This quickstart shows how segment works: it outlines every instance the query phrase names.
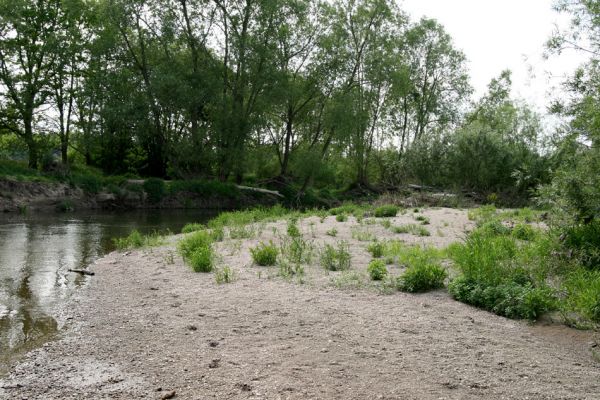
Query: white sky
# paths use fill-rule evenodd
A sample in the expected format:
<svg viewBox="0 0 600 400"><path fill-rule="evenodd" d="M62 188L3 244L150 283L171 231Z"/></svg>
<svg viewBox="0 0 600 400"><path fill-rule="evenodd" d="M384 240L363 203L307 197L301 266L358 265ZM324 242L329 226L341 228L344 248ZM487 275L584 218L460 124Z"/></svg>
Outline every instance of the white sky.
<svg viewBox="0 0 600 400"><path fill-rule="evenodd" d="M491 79L499 75L502 70L510 68L513 72L513 95L524 99L533 105L540 112L544 113L550 98L558 94L552 89L558 87L565 76L573 72L584 59L584 55L573 51L565 52L559 56L553 56L548 60L543 59L544 45L557 25L567 27L569 17L552 11L553 0L398 0L402 8L416 21L424 16L438 20L452 37L456 47L462 50L468 58L472 84L475 89L475 96L480 97L487 89L487 85Z"/></svg>

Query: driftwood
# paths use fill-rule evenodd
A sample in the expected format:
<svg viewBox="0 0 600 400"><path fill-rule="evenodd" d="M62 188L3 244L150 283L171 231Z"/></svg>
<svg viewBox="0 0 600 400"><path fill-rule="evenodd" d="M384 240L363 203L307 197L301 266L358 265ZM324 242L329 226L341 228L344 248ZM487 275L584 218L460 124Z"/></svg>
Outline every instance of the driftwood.
<svg viewBox="0 0 600 400"><path fill-rule="evenodd" d="M284 198L285 197L278 192L279 191L274 191L266 189L250 187L246 186L237 185L237 189L243 190L252 191L261 193L274 195L280 197L280 198Z"/></svg>
<svg viewBox="0 0 600 400"><path fill-rule="evenodd" d="M173 390L173 391L168 392L161 396L161 400L166 400L174 398L176 395L176 391Z"/></svg>
<svg viewBox="0 0 600 400"><path fill-rule="evenodd" d="M96 274L94 272L86 271L88 270L74 269L70 269L67 271L80 274L82 275L93 276Z"/></svg>

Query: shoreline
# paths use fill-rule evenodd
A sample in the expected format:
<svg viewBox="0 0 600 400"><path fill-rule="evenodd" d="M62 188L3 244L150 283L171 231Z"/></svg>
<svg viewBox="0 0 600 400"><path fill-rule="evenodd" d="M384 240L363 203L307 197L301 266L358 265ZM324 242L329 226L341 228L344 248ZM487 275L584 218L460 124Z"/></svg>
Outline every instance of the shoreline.
<svg viewBox="0 0 600 400"><path fill-rule="evenodd" d="M213 274L192 273L175 251L176 235L161 247L110 253L89 267L96 274L85 289L78 291L56 315L64 335L27 354L12 370L12 374L0 380L0 397L101 399L160 398L174 390L178 398L261 398L346 398L354 399L375 398L539 398L592 399L600 390L600 364L591 357L589 343L593 333L506 319L452 300L444 290L421 294L383 293L369 283L359 287L336 285L350 275L343 272L328 273L316 265L307 266L305 283L282 279L274 268L253 266L248 249L262 241L275 240L285 229L285 222L258 224L255 237L218 242L219 265L230 265L237 277L231 284L217 285ZM298 221L305 238L328 243L347 239L352 255L353 273L361 277L369 260L365 247L367 243L354 238L358 225L353 218L343 224L328 216L322 224L316 216ZM404 242L440 245L458 239L469 223L465 212L447 209L428 210L433 233L444 221L455 218L454 230L424 238L402 235ZM367 228L377 237L388 235L378 224ZM335 239L324 234L334 226L339 232Z"/></svg>

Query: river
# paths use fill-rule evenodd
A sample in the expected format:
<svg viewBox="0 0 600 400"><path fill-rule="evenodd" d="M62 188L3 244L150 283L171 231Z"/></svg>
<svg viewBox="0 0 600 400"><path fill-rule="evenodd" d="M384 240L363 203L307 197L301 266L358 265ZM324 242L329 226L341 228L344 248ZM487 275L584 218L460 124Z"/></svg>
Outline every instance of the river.
<svg viewBox="0 0 600 400"><path fill-rule="evenodd" d="M0 215L0 375L5 374L11 363L24 353L54 338L58 332L58 325L51 311L68 299L71 294L85 286L92 278L68 272L69 269L85 269L98 258L114 249L112 238L128 235L133 228L145 233L156 231L178 233L187 222L204 222L214 216L214 212L195 210L149 210L114 213L102 212L56 214Z"/></svg>

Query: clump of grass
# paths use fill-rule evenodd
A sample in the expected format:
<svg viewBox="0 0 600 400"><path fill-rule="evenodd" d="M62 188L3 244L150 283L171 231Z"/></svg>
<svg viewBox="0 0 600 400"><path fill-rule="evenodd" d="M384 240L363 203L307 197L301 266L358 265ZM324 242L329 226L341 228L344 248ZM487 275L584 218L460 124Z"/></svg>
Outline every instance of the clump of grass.
<svg viewBox="0 0 600 400"><path fill-rule="evenodd" d="M399 234L410 234L423 237L432 235L425 227L413 224L408 224L406 225L394 226L392 229L393 232Z"/></svg>
<svg viewBox="0 0 600 400"><path fill-rule="evenodd" d="M294 276L300 277L304 276L304 268L301 264L292 262L285 258L281 258L278 262L279 270L278 274L282 277L286 278L290 278Z"/></svg>
<svg viewBox="0 0 600 400"><path fill-rule="evenodd" d="M235 274L233 270L228 266L224 266L223 268L220 268L215 271L215 280L217 284L225 284L233 282L235 279Z"/></svg>
<svg viewBox="0 0 600 400"><path fill-rule="evenodd" d="M384 253L384 244L380 243L382 242L375 242L371 243L367 248L367 251L371 254L373 258L379 258L383 257Z"/></svg>
<svg viewBox="0 0 600 400"><path fill-rule="evenodd" d="M289 237L295 238L300 237L302 236L300 231L297 225L297 221L295 219L291 219L288 221L287 228L287 233Z"/></svg>
<svg viewBox="0 0 600 400"><path fill-rule="evenodd" d="M219 242L224 240L225 235L224 228L220 226L218 226L211 229L210 232L211 239L215 242Z"/></svg>
<svg viewBox="0 0 600 400"><path fill-rule="evenodd" d="M206 228L205 225L198 223L188 223L183 227L181 232L185 234L186 233L190 233L198 231L203 230Z"/></svg>
<svg viewBox="0 0 600 400"><path fill-rule="evenodd" d="M261 242L258 246L250 249L250 250L254 263L260 266L271 266L275 265L277 260L278 250L276 246L271 242L267 244Z"/></svg>
<svg viewBox="0 0 600 400"><path fill-rule="evenodd" d="M363 276L359 272L355 271L343 271L337 276L332 279L332 283L336 288L341 289L354 289L354 290L363 288L365 285L365 280Z"/></svg>
<svg viewBox="0 0 600 400"><path fill-rule="evenodd" d="M387 276L388 272L385 263L381 260L374 260L369 263L367 270L372 280L379 281L383 280Z"/></svg>
<svg viewBox="0 0 600 400"><path fill-rule="evenodd" d="M321 253L320 258L320 262L322 266L326 269L330 271L341 271L350 269L351 260L351 256L349 252L349 247L346 241L341 241L337 243L337 248L330 245L326 244Z"/></svg>
<svg viewBox="0 0 600 400"><path fill-rule="evenodd" d="M526 241L530 241L535 239L537 233L535 229L530 225L521 223L516 225L512 230L512 234L515 238Z"/></svg>
<svg viewBox="0 0 600 400"><path fill-rule="evenodd" d="M498 235L486 223L482 227L472 232L465 243L453 245L449 248L449 252L461 274L449 284L449 291L455 299L471 304L510 318L526 319L534 319L557 306L553 293L546 284L547 271L540 268L548 268L550 252L547 248L548 243L541 241L537 243L519 242L512 236Z"/></svg>
<svg viewBox="0 0 600 400"><path fill-rule="evenodd" d="M393 205L385 205L379 207L375 209L374 213L375 217L395 217L400 209L397 206Z"/></svg>
<svg viewBox="0 0 600 400"><path fill-rule="evenodd" d="M357 229L352 229L352 238L362 242L371 241L375 240L376 238L374 234L368 231Z"/></svg>
<svg viewBox="0 0 600 400"><path fill-rule="evenodd" d="M229 237L232 239L250 239L255 237L256 233L254 229L250 226L231 226L229 229Z"/></svg>
<svg viewBox="0 0 600 400"><path fill-rule="evenodd" d="M311 263L313 254L313 247L311 243L305 240L301 237L294 237L287 240L283 240L281 246L281 255L289 260L294 263L300 264L304 263L307 264Z"/></svg>
<svg viewBox="0 0 600 400"><path fill-rule="evenodd" d="M447 273L441 266L435 264L423 263L418 263L409 267L397 280L397 288L402 291L414 293L421 292L443 288Z"/></svg>
<svg viewBox="0 0 600 400"><path fill-rule="evenodd" d="M148 247L159 246L165 242L163 236L156 232L148 235L142 235L139 231L134 229L127 237L121 238L113 238L113 243L118 250L122 250L135 248Z"/></svg>
<svg viewBox="0 0 600 400"><path fill-rule="evenodd" d="M600 323L600 271L590 271L583 268L579 268L567 276L563 286L566 293L566 297L560 309L565 312L575 312L596 323Z"/></svg>
<svg viewBox="0 0 600 400"><path fill-rule="evenodd" d="M334 228L331 229L325 232L329 236L336 237L338 233L338 230Z"/></svg>
<svg viewBox="0 0 600 400"><path fill-rule="evenodd" d="M421 222L421 225L429 225L430 223L430 219L427 217L423 215L419 215L414 219Z"/></svg>
<svg viewBox="0 0 600 400"><path fill-rule="evenodd" d="M343 213L339 213L341 214L336 214L336 221L339 222L346 222L348 219L347 215Z"/></svg>
<svg viewBox="0 0 600 400"><path fill-rule="evenodd" d="M473 209L468 212L468 219L474 221L482 223L490 220L496 218L497 214L496 206L492 205L487 205L479 208Z"/></svg>
<svg viewBox="0 0 600 400"><path fill-rule="evenodd" d="M389 219L385 219L381 221L381 225L386 229L390 229L391 225L391 221Z"/></svg>
<svg viewBox="0 0 600 400"><path fill-rule="evenodd" d="M211 272L214 265L214 252L212 246L213 240L209 232L202 230L191 234L181 240L178 245L179 250L185 260L192 268L196 272Z"/></svg>

